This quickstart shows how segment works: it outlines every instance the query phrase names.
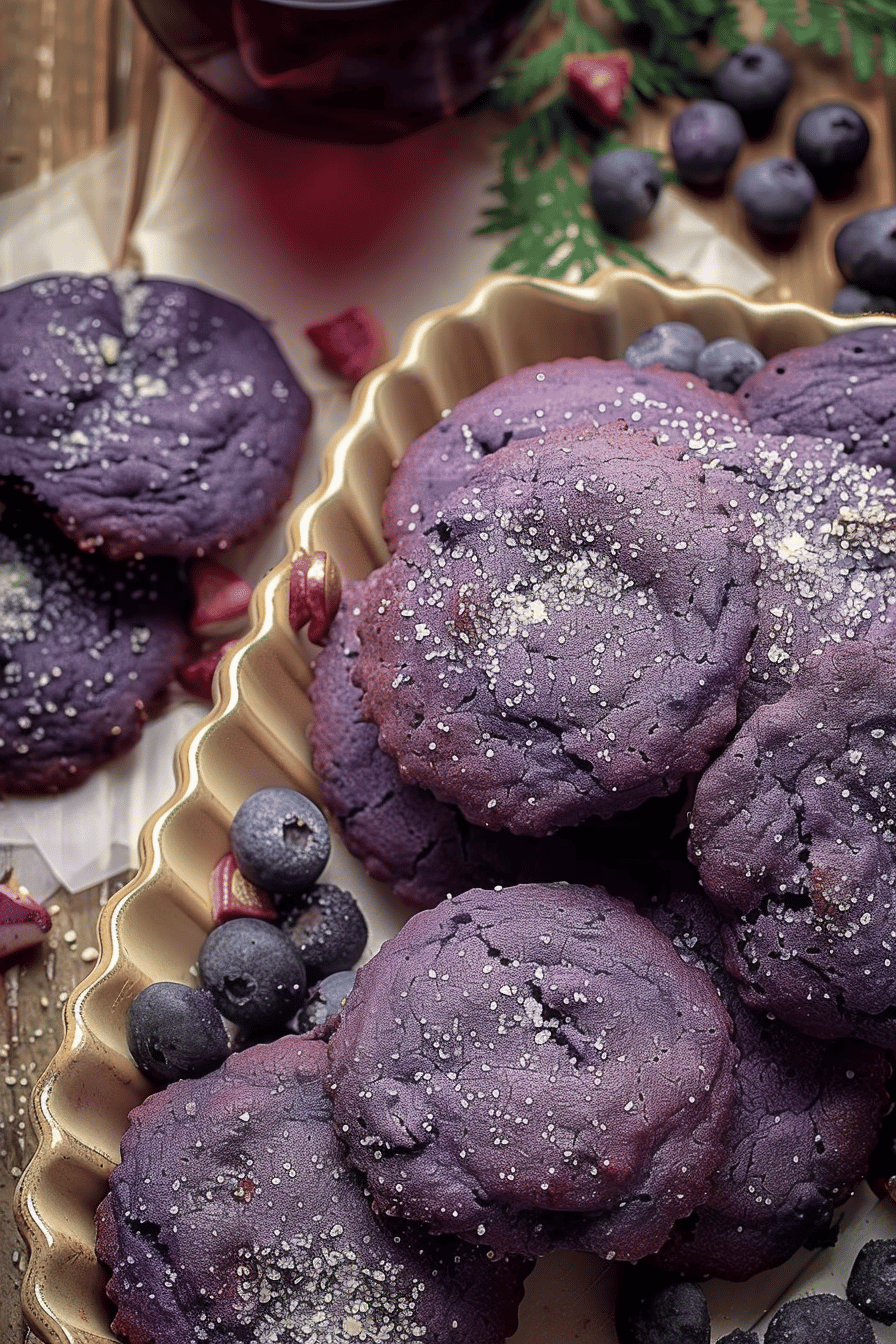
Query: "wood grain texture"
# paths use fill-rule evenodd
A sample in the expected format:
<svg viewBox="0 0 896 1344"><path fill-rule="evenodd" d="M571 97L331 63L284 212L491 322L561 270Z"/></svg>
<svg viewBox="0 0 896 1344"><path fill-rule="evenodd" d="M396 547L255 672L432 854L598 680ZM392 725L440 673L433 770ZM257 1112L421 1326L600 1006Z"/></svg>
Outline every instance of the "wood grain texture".
<svg viewBox="0 0 896 1344"><path fill-rule="evenodd" d="M6 969L0 977L0 1341L4 1344L19 1344L27 1337L20 1306L21 1273L26 1251L12 1216L13 1195L19 1176L33 1153L34 1139L28 1118L28 1099L35 1082L57 1050L62 1034L62 1010L66 999L96 960L96 920L102 906L129 878L129 874L74 895L61 891L48 904L54 923L45 941L22 961Z"/></svg>
<svg viewBox="0 0 896 1344"><path fill-rule="evenodd" d="M0 193L30 184L103 144L111 131L121 125L126 115L126 90L129 77L129 53L133 26L124 0L0 0Z"/></svg>

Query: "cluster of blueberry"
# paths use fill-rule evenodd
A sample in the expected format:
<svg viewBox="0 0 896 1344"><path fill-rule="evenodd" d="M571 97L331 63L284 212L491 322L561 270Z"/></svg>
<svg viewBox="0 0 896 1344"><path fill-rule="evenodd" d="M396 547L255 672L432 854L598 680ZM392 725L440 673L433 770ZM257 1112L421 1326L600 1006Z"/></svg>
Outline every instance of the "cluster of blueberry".
<svg viewBox="0 0 896 1344"><path fill-rule="evenodd" d="M141 1071L158 1083L199 1076L220 1065L231 1051L290 1032L301 1033L320 1025L340 1008L352 985L354 967L366 945L369 929L353 896L334 885L317 883L330 855L330 834L324 814L307 798L291 789L266 788L248 797L235 815L230 832L232 859L243 900L226 905L200 950L197 965L201 989L166 980L149 984L133 1001L127 1019L127 1044ZM224 1018L236 1029L228 1034Z"/></svg>
<svg viewBox="0 0 896 1344"><path fill-rule="evenodd" d="M772 1317L765 1331L763 1344L874 1344L875 1336L871 1320L891 1326L896 1320L896 1240L870 1240L862 1247L854 1263L846 1287L846 1298L828 1292L789 1299ZM630 1266L625 1273L616 1306L616 1327L619 1344L710 1344L711 1332L710 1314L706 1296L698 1283L681 1279L645 1264ZM718 1339L717 1344L760 1344L757 1332L736 1329Z"/></svg>
<svg viewBox="0 0 896 1344"><path fill-rule="evenodd" d="M761 237L786 239L797 231L819 192L826 195L844 195L867 154L871 137L865 120L853 106L829 101L806 111L795 128L794 157L774 156L752 163L737 176L734 191L749 223ZM726 60L712 76L714 98L692 101L674 119L670 128L670 148L680 179L693 189L721 188L748 135L755 138L766 134L793 81L792 64L772 47L753 43ZM844 226L835 242L835 258L848 284L838 294L832 307L839 313L896 312L896 206L864 213ZM629 148L598 155L590 169L589 186L592 203L600 222L612 232L629 237L650 215L663 188L663 172L654 154Z"/></svg>
<svg viewBox="0 0 896 1344"><path fill-rule="evenodd" d="M724 336L709 343L697 327L685 322L669 321L657 324L641 333L625 350L624 359L632 367L642 369L656 364L682 372L694 372L716 391L734 393L747 378L760 369L767 361L756 347L738 338Z"/></svg>

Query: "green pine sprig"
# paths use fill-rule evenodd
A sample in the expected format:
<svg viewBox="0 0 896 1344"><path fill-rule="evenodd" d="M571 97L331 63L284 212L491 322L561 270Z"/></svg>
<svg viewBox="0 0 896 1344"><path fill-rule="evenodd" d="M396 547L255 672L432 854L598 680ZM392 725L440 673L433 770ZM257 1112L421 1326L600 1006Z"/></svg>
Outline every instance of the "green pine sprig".
<svg viewBox="0 0 896 1344"><path fill-rule="evenodd" d="M856 76L863 81L872 79L878 67L889 77L896 75L896 0L809 0L805 8L801 8L792 0L761 0L766 16L766 37L772 37L780 25L798 45L816 45L828 55L839 55L849 46Z"/></svg>
<svg viewBox="0 0 896 1344"><path fill-rule="evenodd" d="M569 54L600 54L615 45L580 12L579 0L549 0L549 14L564 25L555 41L512 66L494 99L499 107L519 114L516 124L501 137L500 178L490 187L498 202L484 211L480 233L510 235L492 266L555 278L584 279L595 272L603 259L622 265L635 261L663 274L639 248L604 231L590 206L586 183L587 167L595 155L621 143L613 136L587 124L573 113L564 93L563 58ZM604 8L637 36L631 90L646 100L673 94L691 98L707 95L709 83L700 52L710 41L733 53L746 44L734 0L603 0ZM848 44L857 76L867 81L879 67L888 75L896 75L896 0L762 0L769 38L781 27L800 45L817 44L826 54L840 54Z"/></svg>
<svg viewBox="0 0 896 1344"><path fill-rule="evenodd" d="M570 120L565 98L561 97L532 114L504 136L501 158L501 179L490 188L500 196L501 203L485 210L480 234L508 233L512 235L492 264L495 269L518 270L530 274L576 282L594 274L603 256L621 265L637 260L659 275L663 273L639 248L606 232L595 217L588 196L585 173L594 153L585 148Z"/></svg>

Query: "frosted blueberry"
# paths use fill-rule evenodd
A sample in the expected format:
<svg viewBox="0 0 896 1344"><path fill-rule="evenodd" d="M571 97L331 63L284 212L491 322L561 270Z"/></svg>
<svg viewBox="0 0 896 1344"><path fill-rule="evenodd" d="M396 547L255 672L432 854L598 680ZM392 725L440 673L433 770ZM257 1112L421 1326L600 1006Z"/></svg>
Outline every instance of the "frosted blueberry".
<svg viewBox="0 0 896 1344"><path fill-rule="evenodd" d="M672 321L658 324L641 333L626 350L624 356L626 362L634 368L644 368L654 364L659 364L674 370L694 372L698 357L706 344L705 338L695 326L687 323Z"/></svg>
<svg viewBox="0 0 896 1344"><path fill-rule="evenodd" d="M312 801L296 791L284 788L266 788L245 799L234 817L230 832L231 847L240 873L267 892L290 895L306 890L317 880L329 857L330 837L326 819Z"/></svg>
<svg viewBox="0 0 896 1344"><path fill-rule="evenodd" d="M663 184L663 174L655 157L648 152L629 148L623 148L599 155L592 163L589 173L589 190L593 206L601 224L612 233L626 237L631 235L638 224L646 220L656 206Z"/></svg>
<svg viewBox="0 0 896 1344"><path fill-rule="evenodd" d="M760 369L767 362L760 351L750 344L737 338L729 337L714 341L706 345L697 358L695 371L716 391L735 392L747 378Z"/></svg>
<svg viewBox="0 0 896 1344"><path fill-rule="evenodd" d="M136 996L128 1012L126 1031L128 1047L141 1071L155 1081L166 1083L182 1078L198 1077L216 1068L229 1054L229 1042L221 1016L209 995L202 990L174 982L161 981L150 984Z"/></svg>

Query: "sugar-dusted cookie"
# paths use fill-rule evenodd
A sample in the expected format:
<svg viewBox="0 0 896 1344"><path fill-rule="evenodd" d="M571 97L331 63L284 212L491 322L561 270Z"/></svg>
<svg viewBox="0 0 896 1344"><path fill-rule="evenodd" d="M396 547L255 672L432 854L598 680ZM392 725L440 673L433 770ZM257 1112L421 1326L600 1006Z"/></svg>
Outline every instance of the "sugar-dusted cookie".
<svg viewBox="0 0 896 1344"><path fill-rule="evenodd" d="M25 487L78 545L120 558L156 554L186 557L220 551L251 535L272 518L289 493L310 414L310 404L263 323L238 305L195 286L123 272L93 276L53 275L0 292L0 474Z"/></svg>
<svg viewBox="0 0 896 1344"><path fill-rule="evenodd" d="M361 716L362 693L351 677L360 647L358 629L367 583L345 584L342 603L328 633L328 643L315 660L311 697L316 714L310 730L314 765L327 806L336 817L345 843L375 878L390 883L401 900L418 907L432 906L449 893L458 893L472 886L489 887L523 881L593 881L599 864L625 864L628 855L652 848L665 851L676 825L679 799L650 800L635 811L621 814L605 822L593 820L540 839L472 826L457 807L441 802L426 790L403 782L395 762L378 746L378 728Z"/></svg>
<svg viewBox="0 0 896 1344"><path fill-rule="evenodd" d="M629 905L596 887L519 885L498 893L473 890L417 915L360 970L330 1045L335 1121L353 1162L364 1171L376 1207L508 1252L537 1255L558 1247L590 1250L605 1258L637 1259L659 1249L674 1223L696 1205L723 1154L737 1053L730 1040L730 1021L706 973L685 965L668 940Z"/></svg>
<svg viewBox="0 0 896 1344"><path fill-rule="evenodd" d="M423 1229L380 1221L370 1209L359 1176L347 1165L332 1127L324 1077L326 1047L322 1042L290 1037L237 1054L207 1077L173 1084L135 1109L122 1144L122 1163L112 1172L110 1193L98 1210L98 1256L113 1270L107 1290L117 1308L113 1328L133 1344L199 1344L212 1339L260 1344L352 1344L383 1339L398 1344L501 1344L514 1328L526 1265L516 1260L498 1260L453 1238L431 1238Z"/></svg>
<svg viewBox="0 0 896 1344"><path fill-rule="evenodd" d="M896 787L893 764L896 735L896 646L855 641L832 646L807 666L784 697L757 710L700 779L693 804L691 850L702 884L725 919L726 963L747 1003L819 1037L855 1036L890 1049L896 1048L896 836L893 825Z"/></svg>
<svg viewBox="0 0 896 1344"><path fill-rule="evenodd" d="M744 382L734 397L741 415L756 431L788 435L826 436L843 443L846 451L862 462L896 465L896 325L871 327L842 333L818 345L794 349L769 359L764 367Z"/></svg>
<svg viewBox="0 0 896 1344"><path fill-rule="evenodd" d="M139 737L149 704L168 684L186 652L189 596L176 561L160 559L119 563L80 551L20 493L7 488L2 497L0 519L0 792L25 794L57 792L80 783L96 766L126 751Z"/></svg>
<svg viewBox="0 0 896 1344"><path fill-rule="evenodd" d="M890 1070L884 1050L856 1040L825 1041L809 1038L773 1016L747 1008L737 992L736 982L726 969L722 918L698 885L695 871L683 863L652 874L636 907L671 939L683 960L706 971L715 984L733 1022L733 1039L741 1054L735 1072L735 1106L726 1130L726 1151L699 1206L678 1224L655 1260L662 1266L688 1277L720 1277L740 1281L783 1262L807 1242L826 1238L834 1214L866 1172L883 1113L889 1104L886 1082Z"/></svg>
<svg viewBox="0 0 896 1344"><path fill-rule="evenodd" d="M672 457L674 450L618 423L585 433L555 431L543 438L514 443L482 462L464 487L449 495L426 530L410 535L371 582L359 630L362 645L354 673L364 690L363 713L378 724L380 745L397 760L402 778L456 805L476 825L540 836L592 816L605 817L676 790L686 774L702 768L731 732L755 622L757 557L730 501L737 486L724 474Z"/></svg>
<svg viewBox="0 0 896 1344"><path fill-rule="evenodd" d="M391 481L383 507L384 533L392 549L401 535L424 527L441 501L463 483L481 460L510 442L541 436L553 428L567 428L579 431L621 419L633 428L651 429L659 441L683 447L693 439L703 442L723 441L732 427L746 422L737 402L730 395L713 391L698 376L655 366L639 371L625 362L588 358L564 359L525 368L493 383L463 401L412 444Z"/></svg>

